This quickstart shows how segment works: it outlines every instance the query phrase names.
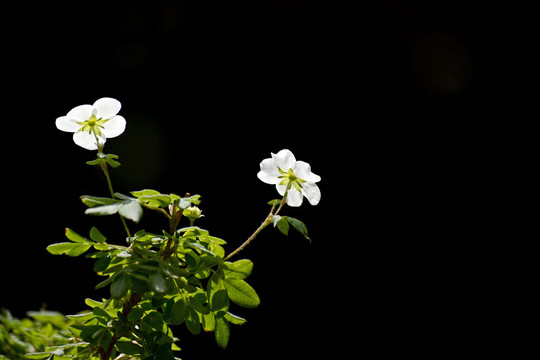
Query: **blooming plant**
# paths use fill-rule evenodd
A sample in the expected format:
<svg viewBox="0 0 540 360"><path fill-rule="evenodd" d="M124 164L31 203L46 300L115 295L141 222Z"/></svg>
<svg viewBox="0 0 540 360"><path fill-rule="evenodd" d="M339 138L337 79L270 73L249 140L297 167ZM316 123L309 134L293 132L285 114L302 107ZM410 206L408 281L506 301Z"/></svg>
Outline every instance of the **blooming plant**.
<svg viewBox="0 0 540 360"><path fill-rule="evenodd" d="M281 197L268 203L270 211L262 223L248 239L236 249L228 253L225 249L226 241L193 224L202 216L200 195L164 193L149 188L124 194L114 191L108 168L120 166L117 155L103 153L107 139L121 135L126 127L126 120L118 114L121 106L119 101L109 98L101 98L92 105L80 105L55 121L59 130L73 132L73 139L76 144L88 150L97 150L97 158L86 163L103 169L110 196L98 196L82 195L81 200L87 207L85 214L97 216L119 215L127 237L113 241L94 226L87 235L68 228L64 231L68 241L48 245L47 250L52 254L76 257L85 254L96 261L92 269L105 279L96 285L96 289L109 287L111 297L99 300L85 299L89 309L78 314L68 316L69 341L61 344L56 343L25 356L31 359L128 359L161 360L176 359L175 352L180 350L172 330L176 326L185 325L192 334L197 335L202 331L214 333L217 345L226 349L230 339L231 325L243 325L247 320L233 313L235 305L246 308L258 307L260 300L255 290L246 280L253 270L252 260L235 258L264 228L272 225L287 235L291 226L308 239L307 227L300 220L281 214L285 204L296 207L301 205L305 196L311 205L319 204L321 193L316 183L322 178L311 172L310 164L296 159L290 150L282 150L261 162L258 178L268 184L275 185ZM139 228L134 232L129 228L141 221L144 211L153 211L162 215L166 225L161 233L152 233Z"/></svg>

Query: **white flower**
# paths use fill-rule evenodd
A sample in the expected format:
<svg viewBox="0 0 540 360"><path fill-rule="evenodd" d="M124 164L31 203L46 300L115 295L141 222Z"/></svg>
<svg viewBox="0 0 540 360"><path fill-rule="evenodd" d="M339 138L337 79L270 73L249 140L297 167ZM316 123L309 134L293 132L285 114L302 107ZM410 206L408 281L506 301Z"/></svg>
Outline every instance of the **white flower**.
<svg viewBox="0 0 540 360"><path fill-rule="evenodd" d="M321 177L311 172L311 168L308 163L301 161L297 161L291 151L285 149L275 154L271 153L272 157L264 160L260 163L260 171L257 175L260 180L268 184L276 185L277 190L282 197L288 189L287 198L287 204L294 207L301 206L304 195L312 205L316 205L319 203L321 196L320 190L315 183L321 180Z"/></svg>
<svg viewBox="0 0 540 360"><path fill-rule="evenodd" d="M126 125L125 119L121 116L117 115L121 108L121 104L118 100L111 98L101 98L92 105L81 105L74 108L65 115L56 119L56 126L59 130L67 132L73 132L73 139L76 144L88 150L95 150L104 144L107 138L112 138L118 136L124 132Z"/></svg>

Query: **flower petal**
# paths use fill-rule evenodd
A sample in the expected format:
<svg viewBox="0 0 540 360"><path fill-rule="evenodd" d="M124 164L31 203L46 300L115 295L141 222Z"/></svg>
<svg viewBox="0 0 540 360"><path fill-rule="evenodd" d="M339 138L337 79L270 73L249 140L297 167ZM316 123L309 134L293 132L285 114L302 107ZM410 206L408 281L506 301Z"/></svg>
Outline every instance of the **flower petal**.
<svg viewBox="0 0 540 360"><path fill-rule="evenodd" d="M103 125L102 134L107 138L113 138L120 135L121 134L125 131L126 125L126 121L122 116L118 115L113 117Z"/></svg>
<svg viewBox="0 0 540 360"><path fill-rule="evenodd" d="M56 126L59 130L67 132L74 132L78 131L81 127L81 125L77 124L76 120L69 119L67 116L63 116L56 119Z"/></svg>
<svg viewBox="0 0 540 360"><path fill-rule="evenodd" d="M296 165L296 160L293 154L290 150L286 149L284 149L280 151L279 150L278 154L271 154L277 166L282 169L282 170L287 172L290 168L294 170Z"/></svg>
<svg viewBox="0 0 540 360"><path fill-rule="evenodd" d="M309 182L317 182L321 180L320 176L317 175L311 172L311 168L309 164L303 161L297 161L296 164L295 175L301 179L305 180Z"/></svg>
<svg viewBox="0 0 540 360"><path fill-rule="evenodd" d="M297 207L301 205L303 200L303 195L295 189L291 188L288 193L287 198L287 204L293 207ZM282 196L284 195L287 188L287 186L285 185L281 185L277 184L276 188L279 194Z"/></svg>
<svg viewBox="0 0 540 360"><path fill-rule="evenodd" d="M121 104L118 100L111 98L106 97L97 100L92 107L96 110L95 116L99 119L110 119L116 115L117 115L121 108Z"/></svg>
<svg viewBox="0 0 540 360"><path fill-rule="evenodd" d="M73 139L76 144L88 150L97 150L98 148L96 141L95 135L88 132L84 132L80 131L79 132L75 132L73 135ZM103 143L106 141L102 138L100 142Z"/></svg>
<svg viewBox="0 0 540 360"><path fill-rule="evenodd" d="M311 205L317 205L319 202L321 198L321 193L319 187L315 184L311 182L306 182L302 184L302 194L307 198Z"/></svg>
<svg viewBox="0 0 540 360"><path fill-rule="evenodd" d="M287 204L292 207L300 207L303 201L303 195L295 189L293 188L289 190L287 197Z"/></svg>
<svg viewBox="0 0 540 360"><path fill-rule="evenodd" d="M80 105L70 110L66 116L69 119L79 121L79 122L86 121L91 117L93 108L92 105Z"/></svg>
<svg viewBox="0 0 540 360"><path fill-rule="evenodd" d="M267 158L260 163L260 172L256 175L260 180L268 184L273 184L271 185L279 184L281 180L278 178L280 175L277 167L273 159Z"/></svg>
<svg viewBox="0 0 540 360"><path fill-rule="evenodd" d="M277 184L276 187L277 190L280 195L282 196L284 195L287 188L287 186L285 185L281 185Z"/></svg>

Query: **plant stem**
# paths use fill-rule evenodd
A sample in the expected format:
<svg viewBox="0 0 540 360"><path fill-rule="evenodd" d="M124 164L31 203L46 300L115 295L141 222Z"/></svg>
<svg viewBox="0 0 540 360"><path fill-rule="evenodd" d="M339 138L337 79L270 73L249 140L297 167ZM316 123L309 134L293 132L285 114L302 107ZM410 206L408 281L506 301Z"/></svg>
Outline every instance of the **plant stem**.
<svg viewBox="0 0 540 360"><path fill-rule="evenodd" d="M122 312L123 317L127 317L134 306L136 306L142 299L142 295L137 293L132 293L128 301L124 305ZM117 333L113 333L113 336L106 351L107 352L99 352L103 360L109 360L111 354L118 339L119 339L124 335L118 335Z"/></svg>
<svg viewBox="0 0 540 360"><path fill-rule="evenodd" d="M275 206L273 206L269 214L265 220L249 238L239 247L223 259L224 262L229 259L245 248L261 231L273 222L273 217L279 213L286 201L288 190L281 201L279 206L275 213L273 213Z"/></svg>
<svg viewBox="0 0 540 360"><path fill-rule="evenodd" d="M106 178L108 187L111 195L114 198L118 198L115 196L107 165L104 161L100 165L100 166ZM131 234L127 225L124 218L120 215L119 215L125 230L128 237L131 237Z"/></svg>

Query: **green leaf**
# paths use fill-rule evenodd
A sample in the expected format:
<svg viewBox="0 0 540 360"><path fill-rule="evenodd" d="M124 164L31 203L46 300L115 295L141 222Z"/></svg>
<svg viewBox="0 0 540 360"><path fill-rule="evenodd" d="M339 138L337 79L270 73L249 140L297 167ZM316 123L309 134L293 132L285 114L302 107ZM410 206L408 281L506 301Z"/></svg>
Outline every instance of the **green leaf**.
<svg viewBox="0 0 540 360"><path fill-rule="evenodd" d="M118 341L116 344L116 348L117 348L119 352L128 355L137 355L141 354L142 350L143 349L139 346L134 344L134 343L126 341Z"/></svg>
<svg viewBox="0 0 540 360"><path fill-rule="evenodd" d="M308 232L307 228L303 222L297 219L287 216L283 216L289 223L307 239L310 240L309 235L308 237Z"/></svg>
<svg viewBox="0 0 540 360"><path fill-rule="evenodd" d="M70 251L66 252L66 255L74 257L82 255L85 252L93 245L89 244L78 244L80 245L75 248L71 249Z"/></svg>
<svg viewBox="0 0 540 360"><path fill-rule="evenodd" d="M200 200L199 200L201 196L199 195L192 195L192 196L181 198L184 200L194 204L194 205L198 205L200 204Z"/></svg>
<svg viewBox="0 0 540 360"><path fill-rule="evenodd" d="M130 312L127 317L128 321L133 322L140 320L144 314L144 310L140 307L134 307Z"/></svg>
<svg viewBox="0 0 540 360"><path fill-rule="evenodd" d="M125 218L137 223L141 220L143 214L143 210L138 200L134 198L129 198L123 201L123 205L119 210L119 214Z"/></svg>
<svg viewBox="0 0 540 360"><path fill-rule="evenodd" d="M216 313L222 312L225 313L228 311L229 305L229 299L227 291L224 289L216 291L212 294L212 295L209 302L210 304L211 310Z"/></svg>
<svg viewBox="0 0 540 360"><path fill-rule="evenodd" d="M75 257L80 255L87 251L92 245L84 243L69 243L65 242L61 243L52 244L47 247L47 251L54 255L64 254Z"/></svg>
<svg viewBox="0 0 540 360"><path fill-rule="evenodd" d="M188 305L185 320L186 325L188 329L193 335L197 335L200 333L201 329L199 318L197 311L192 307Z"/></svg>
<svg viewBox="0 0 540 360"><path fill-rule="evenodd" d="M188 307L184 300L185 299L179 299L179 300L175 302L172 308L170 318L170 323L174 325L178 325L184 322L187 313L187 309Z"/></svg>
<svg viewBox="0 0 540 360"><path fill-rule="evenodd" d="M268 204L274 206L278 205L280 204L282 200L280 199L276 199L269 201Z"/></svg>
<svg viewBox="0 0 540 360"><path fill-rule="evenodd" d="M184 210L191 206L191 203L188 201L184 199L180 199L178 206L180 209Z"/></svg>
<svg viewBox="0 0 540 360"><path fill-rule="evenodd" d="M87 312L78 314L71 315L67 315L66 317L71 320L75 320L85 322L89 320L94 318L94 314L91 312Z"/></svg>
<svg viewBox="0 0 540 360"><path fill-rule="evenodd" d="M27 315L37 321L44 323L49 323L59 328L63 328L65 325L64 315L58 312L54 311L48 311L42 310L40 311L27 311Z"/></svg>
<svg viewBox="0 0 540 360"><path fill-rule="evenodd" d="M138 191L134 191L130 192L132 195L138 198L144 196L150 196L157 195L161 195L161 193L159 191L151 189L145 189Z"/></svg>
<svg viewBox="0 0 540 360"><path fill-rule="evenodd" d="M87 206L91 208L93 207L100 206L116 204L120 202L119 200L110 198L102 197L97 197L93 196L83 195L81 198L82 202Z"/></svg>
<svg viewBox="0 0 540 360"><path fill-rule="evenodd" d="M53 355L49 352L36 352L34 353L28 353L24 355L25 358L30 359L42 359L49 358L54 359L54 355Z"/></svg>
<svg viewBox="0 0 540 360"><path fill-rule="evenodd" d="M46 249L52 254L54 255L58 255L63 254L73 249L74 248L79 246L79 244L73 243L64 242L62 243L57 243L49 245Z"/></svg>
<svg viewBox="0 0 540 360"><path fill-rule="evenodd" d="M243 280L248 277L251 273L253 268L253 262L247 259L243 259L237 261L233 263L229 262L225 262L219 265L226 277L234 279Z"/></svg>
<svg viewBox="0 0 540 360"><path fill-rule="evenodd" d="M277 226L278 228L284 235L288 235L289 228L289 224L287 221L286 217L283 217L279 215L275 215L272 220L275 228Z"/></svg>
<svg viewBox="0 0 540 360"><path fill-rule="evenodd" d="M84 341L91 342L91 340L96 338L99 334L102 331L106 329L103 326L99 325L89 325L87 326L83 326L81 330L80 336Z"/></svg>
<svg viewBox="0 0 540 360"><path fill-rule="evenodd" d="M257 294L253 288L245 281L226 277L223 281L229 297L231 301L240 306L247 308L252 308L256 307L260 304L260 300Z"/></svg>
<svg viewBox="0 0 540 360"><path fill-rule="evenodd" d="M149 283L152 289L156 292L161 293L165 293L168 289L167 285L166 280L161 272L162 271L156 271L151 274L148 278Z"/></svg>
<svg viewBox="0 0 540 360"><path fill-rule="evenodd" d="M217 317L216 319L215 332L215 338L217 343L221 348L225 349L227 346L229 342L230 334L230 327L228 321L223 317Z"/></svg>
<svg viewBox="0 0 540 360"><path fill-rule="evenodd" d="M120 193L115 193L115 196L119 199L113 199L100 197L86 196L82 196L81 199L85 205L89 207L84 214L101 216L114 214L118 212L122 216L137 223L139 222L142 216L142 208L139 203L138 199L129 197Z"/></svg>
<svg viewBox="0 0 540 360"><path fill-rule="evenodd" d="M93 269L96 272L100 272L105 270L110 265L111 259L109 256L106 256L98 258L94 264Z"/></svg>
<svg viewBox="0 0 540 360"><path fill-rule="evenodd" d="M107 157L106 162L109 165L114 168L121 166L121 165L122 164L115 160L118 159L118 156L113 154L106 154Z"/></svg>
<svg viewBox="0 0 540 360"><path fill-rule="evenodd" d="M85 301L86 305L88 305L90 307L102 306L103 304L103 302L101 302L88 298L86 298Z"/></svg>
<svg viewBox="0 0 540 360"><path fill-rule="evenodd" d="M96 285L95 288L97 290L106 286L112 282L116 278L114 275L101 282Z"/></svg>
<svg viewBox="0 0 540 360"><path fill-rule="evenodd" d="M105 163L109 165L114 168L118 168L121 164L115 159L118 159L118 156L113 154L104 154L100 152L98 152L97 157L96 159L91 161L87 161L86 164L91 165L100 165Z"/></svg>
<svg viewBox="0 0 540 360"><path fill-rule="evenodd" d="M97 244L93 244L93 246L96 250L101 251L105 251L109 249L109 248L108 244L104 243L95 243Z"/></svg>
<svg viewBox="0 0 540 360"><path fill-rule="evenodd" d="M68 239L76 243L92 243L91 241L78 234L74 231L68 228L65 229L65 234Z"/></svg>
<svg viewBox="0 0 540 360"><path fill-rule="evenodd" d="M124 297L127 293L129 289L131 284L130 279L125 273L121 273L111 284L111 285L110 289L112 298L118 299Z"/></svg>
<svg viewBox="0 0 540 360"><path fill-rule="evenodd" d="M246 319L236 315L229 312L227 312L224 316L229 322L230 323L237 325L242 325L246 323L247 322Z"/></svg>
<svg viewBox="0 0 540 360"><path fill-rule="evenodd" d="M123 207L123 204L119 202L109 205L96 206L86 209L85 214L90 215L102 216L115 214L116 213Z"/></svg>
<svg viewBox="0 0 540 360"><path fill-rule="evenodd" d="M94 241L98 243L102 243L106 242L106 238L96 227L92 227L90 231L90 238Z"/></svg>
<svg viewBox="0 0 540 360"><path fill-rule="evenodd" d="M215 330L216 322L216 318L213 312L209 312L207 313L202 315L202 325L205 332L210 332Z"/></svg>

